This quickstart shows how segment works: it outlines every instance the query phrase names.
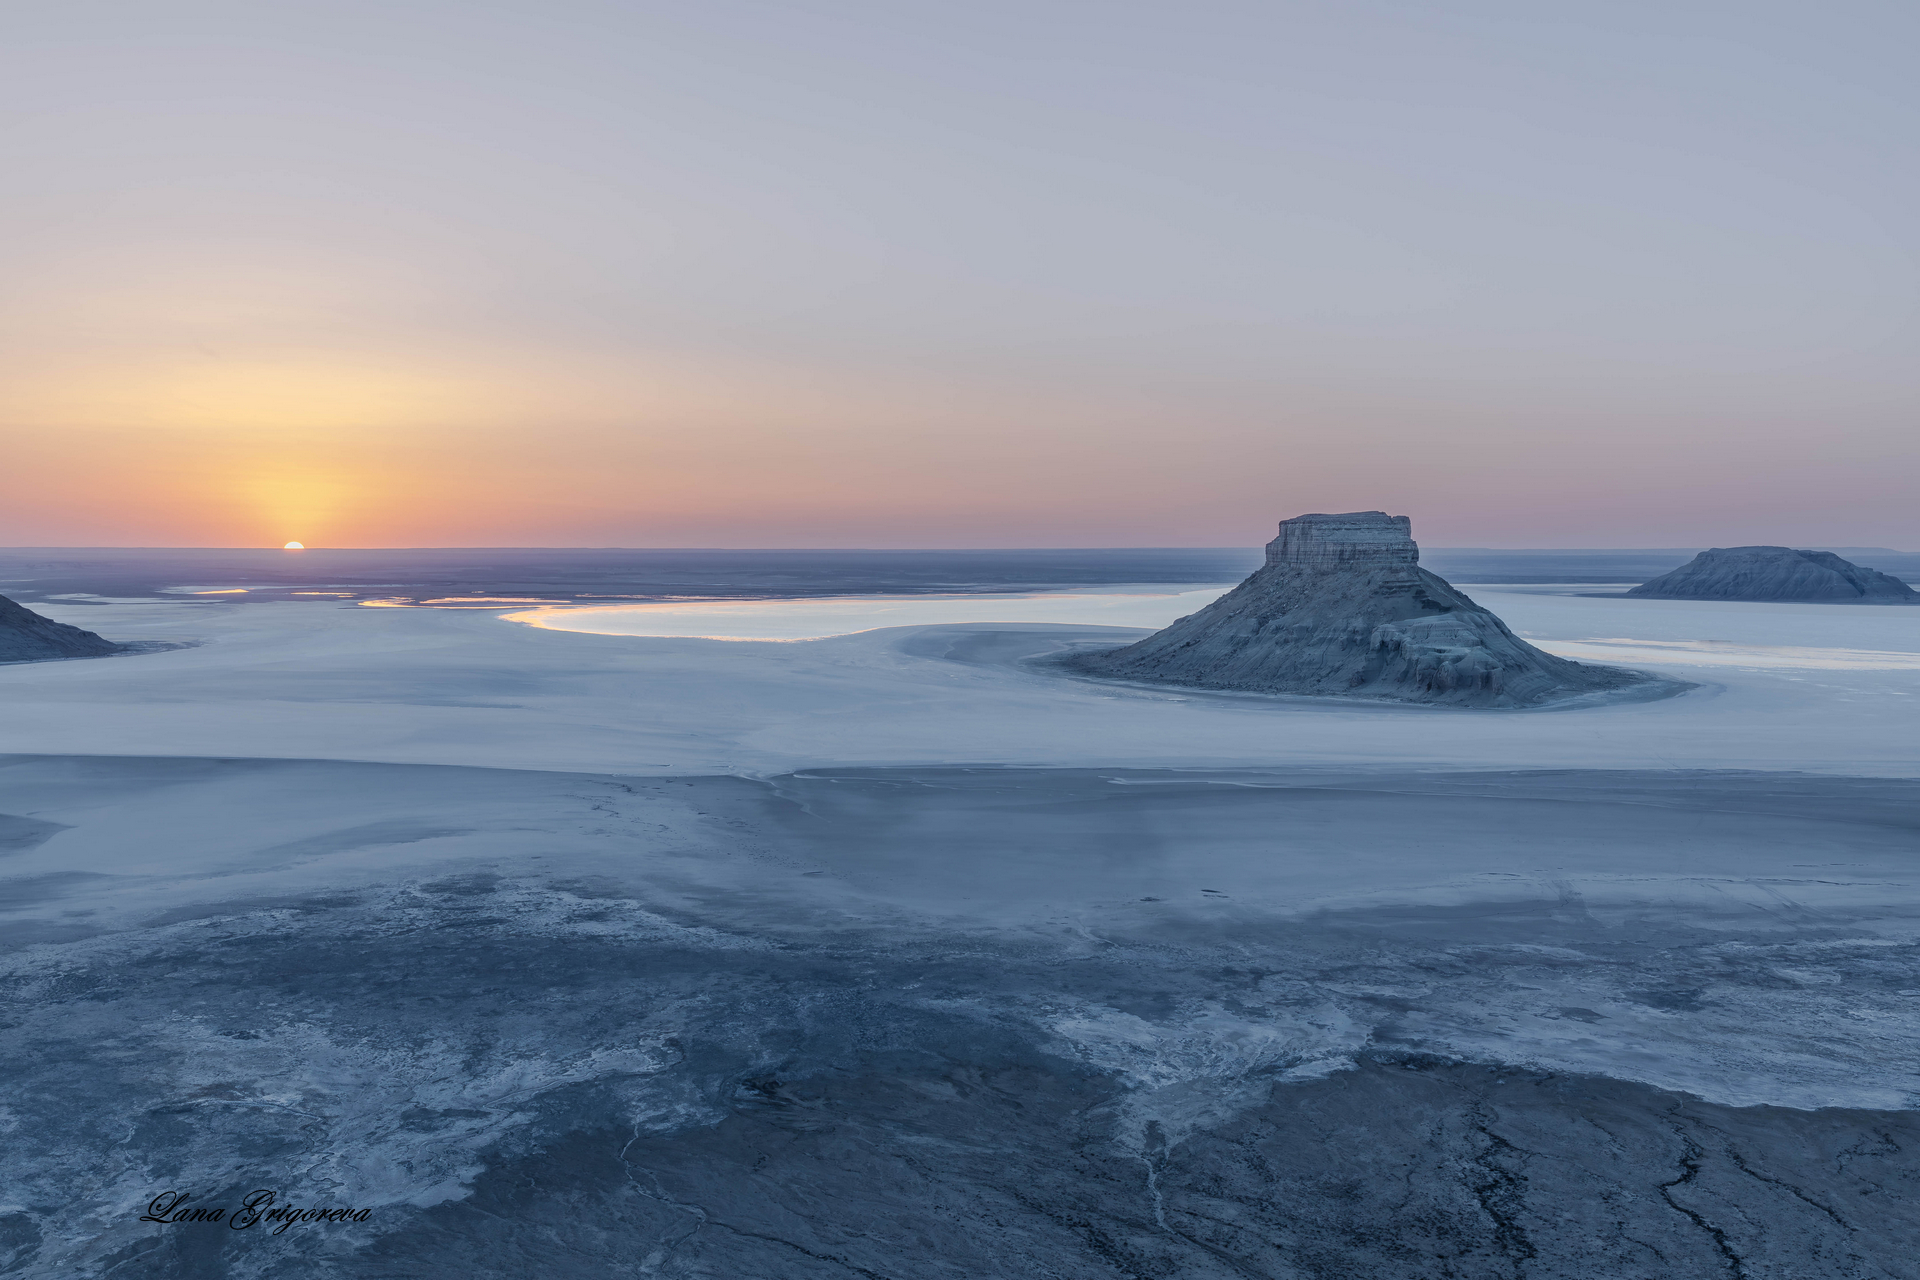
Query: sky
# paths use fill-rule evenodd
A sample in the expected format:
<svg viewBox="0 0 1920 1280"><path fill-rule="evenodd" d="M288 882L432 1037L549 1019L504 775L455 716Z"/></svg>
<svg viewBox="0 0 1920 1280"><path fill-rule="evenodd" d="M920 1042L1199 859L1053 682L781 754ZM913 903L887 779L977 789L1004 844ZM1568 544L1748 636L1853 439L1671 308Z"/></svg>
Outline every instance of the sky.
<svg viewBox="0 0 1920 1280"><path fill-rule="evenodd" d="M67 0L12 11L0 65L0 545L929 547L1253 545L1291 514L1379 508L1406 515L1429 546L1664 547L1773 543L1920 548L1920 221L1920 7L1907 0L1408 0L948 0L538 0Z"/></svg>

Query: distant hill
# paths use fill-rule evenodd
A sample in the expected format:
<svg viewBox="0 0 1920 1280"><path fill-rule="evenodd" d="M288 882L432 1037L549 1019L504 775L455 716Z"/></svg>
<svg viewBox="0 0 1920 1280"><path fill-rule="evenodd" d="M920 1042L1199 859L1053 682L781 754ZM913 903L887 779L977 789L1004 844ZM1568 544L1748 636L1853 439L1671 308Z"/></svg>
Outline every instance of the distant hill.
<svg viewBox="0 0 1920 1280"><path fill-rule="evenodd" d="M1858 564L1829 551L1762 545L1710 549L1676 570L1633 587L1627 595L1651 598L1694 600L1783 601L1906 604L1920 603L1920 595L1895 576Z"/></svg>
<svg viewBox="0 0 1920 1280"><path fill-rule="evenodd" d="M105 656L119 651L121 647L92 632L53 621L0 595L0 662L36 661L65 658Z"/></svg>
<svg viewBox="0 0 1920 1280"><path fill-rule="evenodd" d="M1678 569L1707 548L1611 549L1510 549L1422 547L1421 563L1454 582L1490 584L1532 582L1586 583L1640 583ZM1920 553L1895 551L1883 548L1846 548L1820 547L1811 549L1834 552L1853 562L1911 582L1920 582Z"/></svg>

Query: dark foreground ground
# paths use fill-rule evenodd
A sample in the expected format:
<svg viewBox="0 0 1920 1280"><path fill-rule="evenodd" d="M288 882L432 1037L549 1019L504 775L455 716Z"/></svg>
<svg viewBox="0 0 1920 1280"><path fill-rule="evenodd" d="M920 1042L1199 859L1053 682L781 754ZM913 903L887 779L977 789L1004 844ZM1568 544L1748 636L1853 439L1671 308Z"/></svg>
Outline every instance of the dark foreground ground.
<svg viewBox="0 0 1920 1280"><path fill-rule="evenodd" d="M1920 1115L1886 1103L1912 1084L1910 1040L1920 961L1895 871L1912 854L1913 784L1879 780L1642 773L1298 774L1121 770L843 770L773 779L656 779L289 761L129 761L37 757L0 767L1 835L17 860L67 849L60 868L0 880L11 914L0 1068L8 1141L0 1151L0 1275L138 1278L297 1277L943 1277L1788 1278L1920 1276ZM138 1221L153 1196L175 1190L224 1207L263 1187L298 1205L368 1208L364 1221L253 1227ZM1422 859L1502 878L1527 858L1567 877L1560 892L1424 890L1374 905L1324 896L1341 883L1417 883ZM1590 859L1631 847L1637 883L1692 855L1718 906L1670 875L1660 888L1601 902ZM247 836L248 806L292 814L304 797L333 807L320 835ZM219 842L186 906L164 864ZM1888 885L1881 908L1813 893L1850 875ZM126 830L143 830L151 860L98 862ZM1743 900L1721 862L1745 858L1754 875ZM973 907L932 911L968 881L981 890ZM1311 891L1333 906L1288 913L1275 904ZM116 886L153 903L133 928Z"/></svg>
<svg viewBox="0 0 1920 1280"><path fill-rule="evenodd" d="M1140 1155L1115 1140L1113 1082L1068 1071L1018 1045L942 1045L931 1027L926 1045L805 1079L753 1078L728 1118L709 1130L633 1141L622 1130L578 1131L491 1174L473 1196L374 1249L361 1275L439 1275L456 1262L477 1272L594 1276L622 1248L645 1248L635 1273L691 1276L1442 1277L1912 1276L1920 1129L1911 1113L1739 1111L1604 1079L1552 1076L1380 1053L1323 1082L1283 1085L1230 1121L1171 1145L1150 1127Z"/></svg>

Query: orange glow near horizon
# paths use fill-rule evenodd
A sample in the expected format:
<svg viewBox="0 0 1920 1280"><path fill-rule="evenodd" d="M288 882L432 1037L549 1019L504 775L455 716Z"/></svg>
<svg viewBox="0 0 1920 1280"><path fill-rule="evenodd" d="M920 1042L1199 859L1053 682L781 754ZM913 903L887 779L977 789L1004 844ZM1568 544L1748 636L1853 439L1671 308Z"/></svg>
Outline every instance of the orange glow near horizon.
<svg viewBox="0 0 1920 1280"><path fill-rule="evenodd" d="M1813 5L1751 6L1732 46L1717 6L1597 6L1594 21L1496 21L1466 6L1231 4L1198 24L1172 5L1101 5L1098 41L1060 6L913 6L689 4L453 5L253 4L23 6L0 61L33 106L0 169L0 547L418 547L1051 548L1259 545L1291 514L1378 508L1406 514L1430 547L1920 546L1909 194L1909 4L1838 22Z"/></svg>
<svg viewBox="0 0 1920 1280"><path fill-rule="evenodd" d="M0 421L9 426L9 503L0 513L0 545L282 547L290 530L315 547L502 546L903 547L1257 545L1278 518L1310 510L1388 509L1412 515L1427 545L1629 546L1780 542L1902 545L1900 533L1847 535L1779 523L1776 512L1860 502L1857 476L1781 472L1775 454L1801 449L1797 435L1753 433L1734 462L1680 433L1690 409L1595 403L1542 431L1527 412L1477 403L1438 408L1419 384L1394 395L1329 391L1326 387L1185 389L1155 398L1116 388L722 358L698 352L583 353L424 342L398 335L388 358L362 350L235 350L218 356L135 350L119 361L0 354ZM1715 468L1749 472L1751 483L1727 481L1710 511L1688 477ZM1657 447L1668 464L1651 474L1642 459ZM1587 442L1604 436L1615 446L1597 455Z"/></svg>

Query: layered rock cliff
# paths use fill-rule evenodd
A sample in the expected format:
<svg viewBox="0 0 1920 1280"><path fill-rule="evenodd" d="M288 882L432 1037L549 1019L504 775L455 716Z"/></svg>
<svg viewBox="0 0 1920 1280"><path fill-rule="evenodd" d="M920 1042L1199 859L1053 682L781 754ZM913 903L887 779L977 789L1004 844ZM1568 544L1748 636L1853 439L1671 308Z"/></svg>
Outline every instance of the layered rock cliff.
<svg viewBox="0 0 1920 1280"><path fill-rule="evenodd" d="M1090 674L1213 689L1357 698L1489 708L1523 707L1650 682L1644 674L1562 660L1520 640L1498 618L1419 565L1409 519L1375 512L1305 515L1282 522L1262 568L1212 605L1127 648L1077 656L1069 665Z"/></svg>
<svg viewBox="0 0 1920 1280"><path fill-rule="evenodd" d="M25 661L65 658L102 656L119 651L120 647L95 633L48 619L0 595L0 662Z"/></svg>
<svg viewBox="0 0 1920 1280"><path fill-rule="evenodd" d="M1855 603L1920 603L1920 594L1893 576L1848 561L1832 553L1775 546L1747 546L1703 551L1686 565L1631 589L1627 595L1650 598L1743 601L1789 601Z"/></svg>

